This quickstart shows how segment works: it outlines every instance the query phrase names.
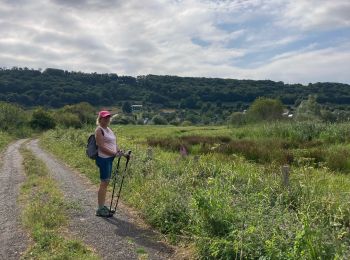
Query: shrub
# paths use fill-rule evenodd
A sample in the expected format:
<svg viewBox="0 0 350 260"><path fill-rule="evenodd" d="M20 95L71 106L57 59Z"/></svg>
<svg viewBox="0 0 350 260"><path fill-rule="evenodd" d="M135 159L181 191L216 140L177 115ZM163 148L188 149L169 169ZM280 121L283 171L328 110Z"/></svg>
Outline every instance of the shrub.
<svg viewBox="0 0 350 260"><path fill-rule="evenodd" d="M168 121L163 117L159 115L155 115L152 119L153 123L156 125L167 125L168 123Z"/></svg>
<svg viewBox="0 0 350 260"><path fill-rule="evenodd" d="M46 130L50 129L55 128L56 124L56 123L53 117L49 113L45 111L44 111L41 107L33 112L32 117L29 123L30 123L30 125L33 129Z"/></svg>
<svg viewBox="0 0 350 260"><path fill-rule="evenodd" d="M190 126L193 124L191 123L193 122L189 121L186 120L182 122L181 125L182 126Z"/></svg>
<svg viewBox="0 0 350 260"><path fill-rule="evenodd" d="M280 100L273 99L267 98L257 98L252 104L249 108L247 112L247 115L251 121L260 121L265 120L269 121L281 119L282 117L283 109L283 105Z"/></svg>
<svg viewBox="0 0 350 260"><path fill-rule="evenodd" d="M241 112L236 112L232 113L232 114L229 119L229 123L230 125L239 126L243 125L247 123L247 118L245 114Z"/></svg>
<svg viewBox="0 0 350 260"><path fill-rule="evenodd" d="M123 116L119 116L113 117L112 122L111 120L111 124L119 124L124 125L131 124L135 124L135 121L133 117L124 115Z"/></svg>
<svg viewBox="0 0 350 260"><path fill-rule="evenodd" d="M20 107L18 105L4 102L0 102L0 129L7 131L8 130L17 129L23 127L28 122L27 117L28 119L27 113Z"/></svg>
<svg viewBox="0 0 350 260"><path fill-rule="evenodd" d="M82 102L77 104L71 105L67 105L63 107L64 108L58 110L56 114L62 113L66 113L75 115L78 119L79 123L81 126L85 124L95 124L96 120L96 109L86 102ZM72 123L74 128L74 124L78 124L76 123ZM72 120L76 122L76 119Z"/></svg>
<svg viewBox="0 0 350 260"><path fill-rule="evenodd" d="M79 118L78 115L68 112L64 112L60 113L61 112L56 112L55 114L55 118L58 124L59 124L65 127L81 128L82 127L82 123Z"/></svg>

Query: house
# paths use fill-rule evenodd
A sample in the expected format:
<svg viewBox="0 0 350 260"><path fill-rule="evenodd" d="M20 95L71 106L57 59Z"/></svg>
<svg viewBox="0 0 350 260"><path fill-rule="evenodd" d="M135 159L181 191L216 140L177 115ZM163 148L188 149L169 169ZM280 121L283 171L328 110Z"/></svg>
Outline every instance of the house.
<svg viewBox="0 0 350 260"><path fill-rule="evenodd" d="M142 111L142 105L131 105L132 112L138 112Z"/></svg>

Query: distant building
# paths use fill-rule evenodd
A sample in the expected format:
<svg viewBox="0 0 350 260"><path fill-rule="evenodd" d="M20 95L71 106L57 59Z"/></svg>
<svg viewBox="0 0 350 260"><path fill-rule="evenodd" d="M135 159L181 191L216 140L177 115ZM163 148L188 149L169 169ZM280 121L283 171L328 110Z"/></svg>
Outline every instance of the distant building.
<svg viewBox="0 0 350 260"><path fill-rule="evenodd" d="M284 117L291 118L293 118L293 114L290 112L292 111L290 111L287 109L283 111L285 112L281 115Z"/></svg>
<svg viewBox="0 0 350 260"><path fill-rule="evenodd" d="M131 105L132 112L138 112L142 111L142 105Z"/></svg>

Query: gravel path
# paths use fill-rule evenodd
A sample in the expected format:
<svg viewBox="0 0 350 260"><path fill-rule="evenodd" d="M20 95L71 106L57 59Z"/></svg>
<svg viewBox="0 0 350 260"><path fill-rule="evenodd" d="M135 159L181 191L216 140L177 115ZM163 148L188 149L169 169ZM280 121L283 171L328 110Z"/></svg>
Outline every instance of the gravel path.
<svg viewBox="0 0 350 260"><path fill-rule="evenodd" d="M70 169L57 160L51 155L41 149L38 144L38 140L32 140L28 146L38 158L42 159L46 164L53 178L57 181L67 200L75 205L72 211L71 222L69 227L69 231L75 234L87 244L96 250L98 255L102 256L105 259L171 259L174 253L173 249L166 245L156 239L156 234L150 230L141 227L135 223L132 215L119 208L113 218L106 219L95 216L97 200L97 190L96 186L92 185L86 177Z"/></svg>
<svg viewBox="0 0 350 260"><path fill-rule="evenodd" d="M20 209L17 204L17 200L20 185L25 179L22 163L22 157L18 150L25 140L20 140L10 145L2 155L1 153L2 163L0 171L0 260L15 259L19 259L21 254L26 250L28 243L28 238L26 233L21 229L19 215L20 217Z"/></svg>

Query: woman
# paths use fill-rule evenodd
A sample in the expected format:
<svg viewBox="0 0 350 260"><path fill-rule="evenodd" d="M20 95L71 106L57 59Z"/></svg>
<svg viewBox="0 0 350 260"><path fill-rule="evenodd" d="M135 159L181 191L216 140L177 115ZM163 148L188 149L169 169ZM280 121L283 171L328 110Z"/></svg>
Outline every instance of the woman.
<svg viewBox="0 0 350 260"><path fill-rule="evenodd" d="M116 137L113 132L109 127L111 116L110 112L104 110L99 112L96 124L98 125L95 131L96 143L98 147L98 155L96 159L96 163L99 168L100 172L100 177L101 183L98 192L98 208L96 212L97 216L105 217L109 217L112 215L109 210L109 208L104 205L106 196L107 189L111 176L113 160L118 155L122 155L122 152L118 150L118 147L116 141Z"/></svg>

